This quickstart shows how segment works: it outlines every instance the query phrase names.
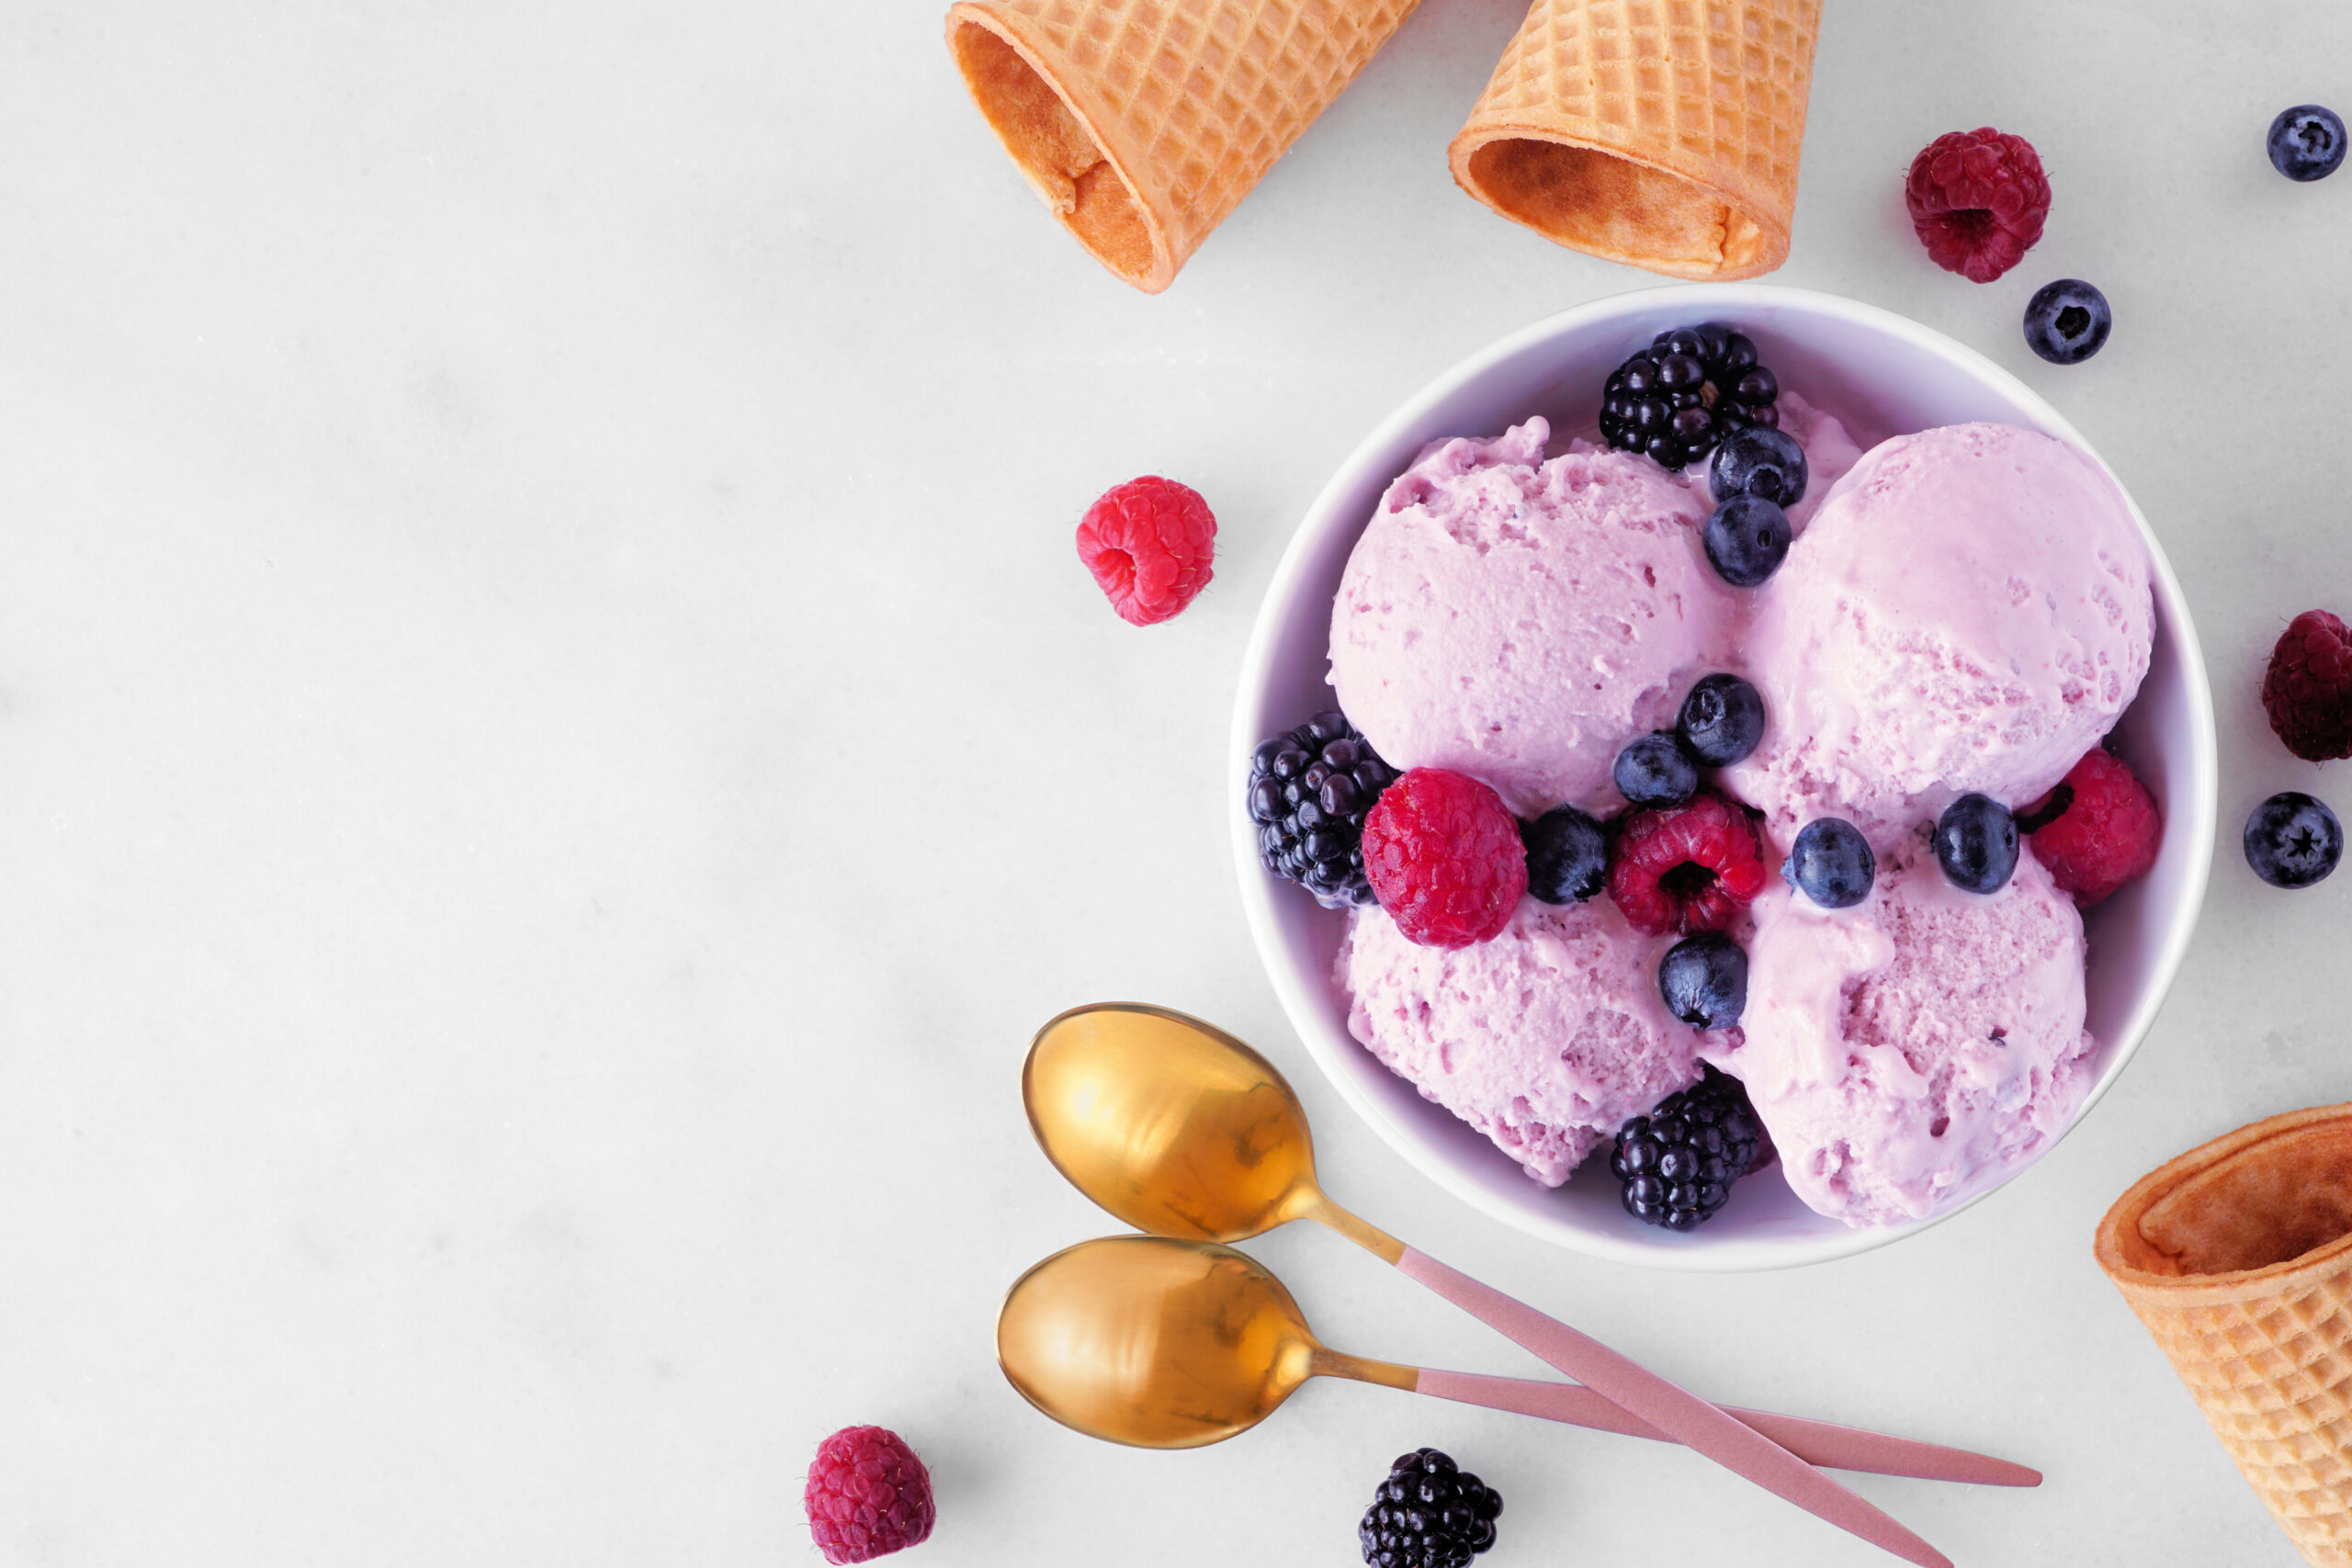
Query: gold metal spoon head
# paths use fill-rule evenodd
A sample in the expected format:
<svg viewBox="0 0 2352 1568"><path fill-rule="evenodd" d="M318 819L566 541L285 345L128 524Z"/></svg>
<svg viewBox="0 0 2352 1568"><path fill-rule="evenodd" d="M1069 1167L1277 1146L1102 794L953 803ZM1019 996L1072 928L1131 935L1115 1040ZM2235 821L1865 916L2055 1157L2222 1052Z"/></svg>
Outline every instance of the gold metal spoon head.
<svg viewBox="0 0 2352 1568"><path fill-rule="evenodd" d="M1253 1049L1218 1029L1181 1013L1137 1004L1101 1004L1066 1011L1040 1030L1024 1066L1022 1089L1033 1131L1048 1157L1071 1183L1114 1216L1154 1235L1227 1242L1247 1238L1313 1211L1324 1201L1315 1181L1311 1137L1303 1109L1279 1072Z"/></svg>
<svg viewBox="0 0 2352 1568"><path fill-rule="evenodd" d="M1288 1291L1271 1273L1230 1248L1145 1236L1125 1236L1085 1242L1038 1263L1011 1288L998 1321L998 1359L1008 1379L1028 1401L1055 1420L1091 1436L1138 1447L1177 1449L1206 1445L1236 1435L1261 1422L1316 1370L1322 1352Z"/></svg>

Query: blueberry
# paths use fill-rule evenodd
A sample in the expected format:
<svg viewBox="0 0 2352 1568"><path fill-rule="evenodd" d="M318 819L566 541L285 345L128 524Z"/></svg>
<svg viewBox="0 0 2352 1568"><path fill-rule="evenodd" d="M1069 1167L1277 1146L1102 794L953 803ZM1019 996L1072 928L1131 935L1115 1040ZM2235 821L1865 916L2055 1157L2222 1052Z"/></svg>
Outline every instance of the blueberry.
<svg viewBox="0 0 2352 1568"><path fill-rule="evenodd" d="M1729 673L1714 673L1699 680L1687 695L1678 716L1676 734L1685 750L1702 765L1726 767L1748 756L1759 743L1765 728L1765 707L1759 693L1749 682Z"/></svg>
<svg viewBox="0 0 2352 1568"><path fill-rule="evenodd" d="M2262 802L2249 818L2244 832L2244 850L2249 864L2260 878L2274 886L2290 889L2303 888L2323 880L2335 868L2343 849L2343 832L2335 814L2323 802L2301 792L2283 792Z"/></svg>
<svg viewBox="0 0 2352 1568"><path fill-rule="evenodd" d="M1659 991L1668 1010L1683 1021L1700 1029L1722 1029L1737 1022L1743 1011L1747 991L1747 957L1736 942L1719 931L1695 933L1674 945L1661 960L1658 972Z"/></svg>
<svg viewBox="0 0 2352 1568"><path fill-rule="evenodd" d="M1702 541L1710 562L1719 576L1731 586L1746 588L1760 585L1778 570L1789 549L1793 531L1782 507L1777 502L1756 494L1732 495L1718 507L1704 525Z"/></svg>
<svg viewBox="0 0 2352 1568"><path fill-rule="evenodd" d="M2283 111L2273 119L2267 139L2267 153L2276 170L2293 181L2305 182L2320 179L2335 172L2346 156L2346 134L2344 121L2333 111L2318 105L2301 105Z"/></svg>
<svg viewBox="0 0 2352 1568"><path fill-rule="evenodd" d="M1833 909L1850 908L1865 899L1874 882L1874 855L1864 836L1849 821L1827 817L1813 821L1798 833L1791 854L1783 868L1783 875L1815 905Z"/></svg>
<svg viewBox="0 0 2352 1568"><path fill-rule="evenodd" d="M1672 732L1660 731L1635 740L1620 752L1612 767L1615 785L1629 802L1641 807L1674 807L1688 802L1698 787L1697 763L1683 751Z"/></svg>
<svg viewBox="0 0 2352 1568"><path fill-rule="evenodd" d="M2017 863L2019 840L2014 817L2006 807L1982 794L1970 793L1954 801L1940 816L1934 835L1937 856L1947 877L1957 887L1973 893L1993 894L2008 883Z"/></svg>
<svg viewBox="0 0 2352 1568"><path fill-rule="evenodd" d="M1520 830L1526 849L1530 894L1549 904L1561 905L1588 900L1605 887L1608 861L1608 833L1600 823L1575 807L1562 806L1522 826Z"/></svg>
<svg viewBox="0 0 2352 1568"><path fill-rule="evenodd" d="M2113 320L2106 297L2095 286L2079 279L2063 278L2043 286L2030 300L2023 321L2024 336L2030 347L2043 360L2061 366L2076 364L2097 354L2108 339Z"/></svg>
<svg viewBox="0 0 2352 1568"><path fill-rule="evenodd" d="M1788 507L1803 500L1807 485L1807 464L1802 448L1792 437L1777 429L1756 424L1740 430L1718 446L1709 476L1713 492L1719 502L1736 495L1753 494Z"/></svg>

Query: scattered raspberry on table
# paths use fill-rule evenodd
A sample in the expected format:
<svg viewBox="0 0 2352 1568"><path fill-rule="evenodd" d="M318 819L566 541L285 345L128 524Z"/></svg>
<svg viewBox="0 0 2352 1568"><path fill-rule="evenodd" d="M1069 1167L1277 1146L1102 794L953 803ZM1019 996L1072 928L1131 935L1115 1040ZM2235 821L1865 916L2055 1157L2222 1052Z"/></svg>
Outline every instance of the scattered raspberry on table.
<svg viewBox="0 0 2352 1568"><path fill-rule="evenodd" d="M2057 887L2072 895L2079 907L2089 908L2152 870L2162 841L2162 818L2153 795L2120 757L2097 747L2079 761L2052 793L2018 817L2020 828L2047 817L2030 829L2030 840L2034 855L2049 870Z"/></svg>
<svg viewBox="0 0 2352 1568"><path fill-rule="evenodd" d="M1156 476L1146 476L1112 488L1091 505L1077 529L1077 552L1119 615L1133 625L1147 626L1169 619L1183 610L1211 581L1216 522L1202 495L1183 484Z"/></svg>
<svg viewBox="0 0 2352 1568"><path fill-rule="evenodd" d="M2022 138L1988 128L1940 136L1914 158L1905 186L1905 204L1918 237L1937 265L1982 284L1994 281L2018 264L2041 236L2051 200L2049 182L2034 148Z"/></svg>
<svg viewBox="0 0 2352 1568"><path fill-rule="evenodd" d="M934 1511L930 1478L922 1462L897 1434L877 1426L844 1427L822 1441L807 1474L805 1507L814 1540L830 1564L862 1563L922 1542L932 1531Z"/></svg>
<svg viewBox="0 0 2352 1568"><path fill-rule="evenodd" d="M2296 616L2277 642L2261 686L2261 698L2274 731L2294 755L2312 761L2352 757L2352 634L2336 615L2323 610L2309 610Z"/></svg>
<svg viewBox="0 0 2352 1568"><path fill-rule="evenodd" d="M1528 887L1526 855L1517 822L1491 786L1448 770L1421 768L1408 771L1386 788L1364 818L1362 842L1365 872L1381 906L1393 917L1401 934L1419 945L1458 949L1491 940L1504 929Z"/></svg>

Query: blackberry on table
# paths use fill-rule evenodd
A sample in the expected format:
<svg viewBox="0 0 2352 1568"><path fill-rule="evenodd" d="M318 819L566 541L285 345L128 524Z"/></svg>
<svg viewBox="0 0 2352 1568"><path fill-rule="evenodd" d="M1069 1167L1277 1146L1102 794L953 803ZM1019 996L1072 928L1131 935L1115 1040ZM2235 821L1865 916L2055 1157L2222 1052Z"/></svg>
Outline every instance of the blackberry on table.
<svg viewBox="0 0 2352 1568"><path fill-rule="evenodd" d="M1339 711L1326 711L1261 743L1253 754L1244 799L1256 826L1261 861L1272 874L1302 885L1327 908L1369 906L1376 901L1364 873L1361 842L1364 815L1396 775Z"/></svg>
<svg viewBox="0 0 2352 1568"><path fill-rule="evenodd" d="M1756 425L1778 427L1778 381L1771 371L1758 363L1757 347L1750 338L1722 322L1709 322L1658 334L1651 346L1623 362L1607 380L1599 427L1610 446L1647 455L1665 467L1677 470L1703 457L1736 431Z"/></svg>
<svg viewBox="0 0 2352 1568"><path fill-rule="evenodd" d="M1699 1083L1668 1097L1646 1115L1631 1119L1617 1136L1610 1168L1623 1187L1622 1201L1627 1212L1645 1223L1688 1232L1713 1216L1729 1199L1731 1186L1755 1168L1765 1146L1761 1126L1739 1081L1708 1065Z"/></svg>
<svg viewBox="0 0 2352 1568"><path fill-rule="evenodd" d="M1439 1450L1423 1448L1397 1458L1358 1528L1363 1562L1381 1568L1465 1568L1474 1555L1487 1551L1497 1540L1497 1520L1504 1506L1500 1495Z"/></svg>

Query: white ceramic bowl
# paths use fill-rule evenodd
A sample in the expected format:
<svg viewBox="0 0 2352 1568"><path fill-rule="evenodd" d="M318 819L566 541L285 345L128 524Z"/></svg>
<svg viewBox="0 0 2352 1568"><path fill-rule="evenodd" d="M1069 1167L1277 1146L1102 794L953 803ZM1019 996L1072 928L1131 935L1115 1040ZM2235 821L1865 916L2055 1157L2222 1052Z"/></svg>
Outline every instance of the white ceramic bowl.
<svg viewBox="0 0 2352 1568"><path fill-rule="evenodd" d="M1849 420L1863 447L1892 434L1976 420L2035 428L2089 452L2080 435L2033 391L1973 351L1893 313L1841 299L1783 288L1729 284L1656 288L1613 298L1555 315L1487 348L1431 382L1379 425L1341 466L1308 511L1274 576L1245 658L1232 737L1231 776L1238 781L1261 738L1333 705L1326 679L1331 603L1348 558L1380 494L1430 439L1491 435L1535 412L1561 432L1591 427L1607 373L1660 331L1713 319L1732 322L1753 337L1782 384ZM1238 786L1231 792L1233 839L1251 932L1284 1008L1316 1059L1352 1106L1415 1167L1478 1208L1535 1236L1598 1257L1670 1269L1724 1271L1786 1267L1857 1254L1924 1228L1920 1224L1858 1230L1811 1213L1774 1173L1749 1178L1711 1224L1688 1236L1642 1225L1623 1212L1603 1159L1592 1157L1563 1189L1544 1189L1480 1134L1389 1071L1347 1032L1345 999L1330 976L1344 919L1263 870ZM2210 689L2182 592L2162 549L2133 505L2153 561L2156 627L2151 672L2118 728L2119 745L2165 809L2165 839L2154 873L2089 912L2087 998L2098 1076L2077 1121L2118 1077L2149 1027L2186 952L2205 887L2215 830L2216 742Z"/></svg>

